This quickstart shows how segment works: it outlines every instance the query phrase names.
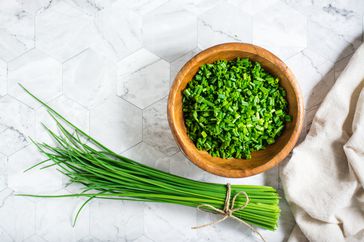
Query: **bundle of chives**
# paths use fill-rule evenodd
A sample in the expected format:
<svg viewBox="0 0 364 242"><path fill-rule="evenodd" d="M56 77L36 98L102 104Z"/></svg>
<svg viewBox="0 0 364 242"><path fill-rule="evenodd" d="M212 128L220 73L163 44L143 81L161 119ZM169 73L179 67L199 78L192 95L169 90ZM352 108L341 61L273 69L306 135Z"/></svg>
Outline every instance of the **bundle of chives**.
<svg viewBox="0 0 364 242"><path fill-rule="evenodd" d="M32 166L28 170L43 164L52 163L41 167L57 166L57 170L69 177L71 183L79 183L85 185L81 193L60 195L43 195L17 194L23 196L55 198L66 197L84 197L88 198L76 214L74 222L76 222L77 218L85 204L94 198L170 203L194 207L198 207L202 204L211 206L218 209L223 209L225 204L226 190L226 185L197 181L171 174L142 164L115 153L85 133L27 90L21 86L28 94L45 106L49 114L57 124L61 135L56 134L45 126L45 128L58 145L54 146L32 140L40 152L45 155L47 159ZM245 192L249 199L248 203L245 208L233 212L233 216L244 221L249 224L272 230L276 230L280 212L279 205L279 196L274 188L267 186L239 185L231 185L231 196L240 192ZM234 207L244 206L247 202L247 197L237 196ZM213 210L207 208L208 211L213 212Z"/></svg>

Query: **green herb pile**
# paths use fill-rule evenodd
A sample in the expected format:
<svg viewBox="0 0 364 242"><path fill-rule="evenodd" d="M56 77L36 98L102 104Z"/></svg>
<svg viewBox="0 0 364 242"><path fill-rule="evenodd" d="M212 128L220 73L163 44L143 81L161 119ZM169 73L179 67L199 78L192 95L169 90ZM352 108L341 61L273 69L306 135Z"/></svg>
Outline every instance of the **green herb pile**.
<svg viewBox="0 0 364 242"><path fill-rule="evenodd" d="M23 196L54 198L71 197L83 197L88 198L76 214L75 222L85 204L94 198L169 203L195 207L205 203L220 209L224 207L226 192L226 185L192 180L171 174L142 164L113 152L78 128L28 91L24 89L31 96L44 105L57 124L61 134L57 134L45 127L58 145L54 146L44 143L33 141L40 152L46 156L46 160L36 164L28 170L40 165L44 165L41 169L56 165L59 171L69 178L70 182L83 184L84 188L79 193L58 195L45 195L17 194ZM251 201L243 210L234 211L233 215L250 224L270 230L276 229L280 211L278 204L279 196L274 188L267 186L241 185L231 185L231 197L244 190ZM236 199L235 208L244 205L247 197L240 196Z"/></svg>
<svg viewBox="0 0 364 242"><path fill-rule="evenodd" d="M221 60L211 64L202 65L197 73L183 92L183 112L188 134L198 149L205 150L215 157L228 158L251 158L251 152L263 149L268 145L273 143L281 133L286 122L291 120L291 116L287 114L288 104L285 98L286 92L279 84L279 79L271 75L261 67L259 63L246 59L238 59L230 61Z"/></svg>

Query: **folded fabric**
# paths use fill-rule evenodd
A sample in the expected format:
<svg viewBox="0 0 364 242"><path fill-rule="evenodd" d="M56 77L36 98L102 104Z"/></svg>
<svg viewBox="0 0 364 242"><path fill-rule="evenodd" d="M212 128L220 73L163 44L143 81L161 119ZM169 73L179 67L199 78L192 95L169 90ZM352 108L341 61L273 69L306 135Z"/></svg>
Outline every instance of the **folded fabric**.
<svg viewBox="0 0 364 242"><path fill-rule="evenodd" d="M364 44L356 52L324 100L315 116L310 130L304 141L294 149L292 157L282 170L281 178L286 198L290 205L298 227L293 229L289 242L302 241L336 242L347 241L364 241L364 106Z"/></svg>

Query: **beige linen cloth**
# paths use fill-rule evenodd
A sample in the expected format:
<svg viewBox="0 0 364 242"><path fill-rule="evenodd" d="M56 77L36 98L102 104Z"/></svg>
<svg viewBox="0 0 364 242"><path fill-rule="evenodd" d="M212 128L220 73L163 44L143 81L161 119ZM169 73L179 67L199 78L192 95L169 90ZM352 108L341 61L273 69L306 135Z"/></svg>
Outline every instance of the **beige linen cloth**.
<svg viewBox="0 0 364 242"><path fill-rule="evenodd" d="M315 116L310 130L304 142L295 148L291 159L285 166L281 175L284 190L297 224L289 238L289 242L304 241L330 242L353 241L364 241L364 111L364 44L356 52L321 105Z"/></svg>

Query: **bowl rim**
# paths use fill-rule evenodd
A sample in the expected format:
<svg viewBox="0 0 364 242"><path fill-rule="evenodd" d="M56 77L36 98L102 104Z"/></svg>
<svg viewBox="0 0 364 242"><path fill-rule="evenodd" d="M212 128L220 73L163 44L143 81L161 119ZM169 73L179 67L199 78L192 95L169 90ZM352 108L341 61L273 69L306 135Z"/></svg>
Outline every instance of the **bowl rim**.
<svg viewBox="0 0 364 242"><path fill-rule="evenodd" d="M282 60L269 51L261 47L249 43L233 42L216 45L208 48L198 53L187 61L177 74L171 86L168 98L167 113L168 122L173 136L177 144L186 157L193 163L202 169L210 173L224 177L235 178L239 178L246 177L258 174L268 170L276 166L289 155L298 140L303 126L304 110L303 97L296 78L292 72ZM183 78L190 70L192 64L196 58L207 56L209 56L211 52L215 54L221 51L236 51L237 49L246 52L250 52L251 54L260 56L263 54L267 55L271 59L263 58L271 62L273 59L276 66L284 71L287 78L295 94L295 97L297 101L297 120L293 129L292 133L284 147L268 161L256 167L243 169L227 169L220 167L211 165L205 162L204 159L197 159L195 154L183 144L181 133L176 127L174 120L175 114L174 116L175 109L173 108L174 104L174 99L178 91L178 88Z"/></svg>

